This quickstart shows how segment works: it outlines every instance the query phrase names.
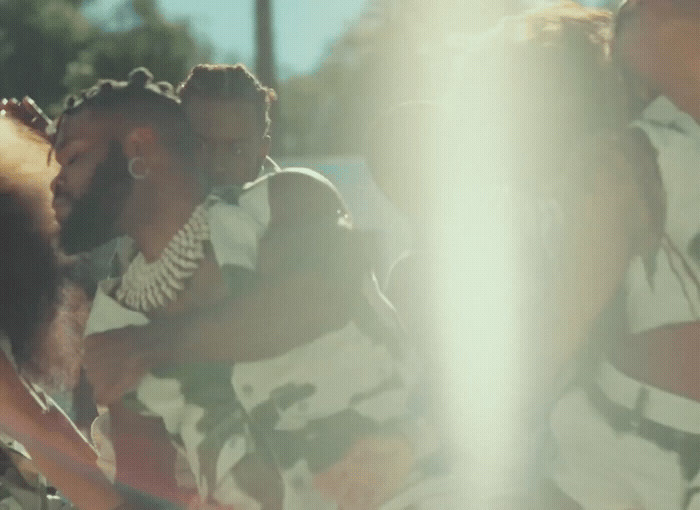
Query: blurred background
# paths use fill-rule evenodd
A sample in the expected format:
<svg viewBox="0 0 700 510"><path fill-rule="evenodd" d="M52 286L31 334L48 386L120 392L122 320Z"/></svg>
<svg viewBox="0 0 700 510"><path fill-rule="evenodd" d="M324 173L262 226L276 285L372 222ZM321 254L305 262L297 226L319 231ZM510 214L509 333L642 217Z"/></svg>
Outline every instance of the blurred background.
<svg viewBox="0 0 700 510"><path fill-rule="evenodd" d="M439 98L444 92L444 73L456 64L445 60L446 56L456 58L465 35L490 27L499 17L542 2L530 0L440 0L432 2L413 0L147 0L1 0L0 5L0 97L30 95L51 115L57 112L65 95L93 84L98 77L123 79L134 66L146 65L158 79L179 83L194 64L202 62L245 63L266 85L275 87L280 96L274 150L277 156L348 155L362 153L363 135L372 116L392 104L407 100ZM590 4L605 5L605 0L589 0Z"/></svg>

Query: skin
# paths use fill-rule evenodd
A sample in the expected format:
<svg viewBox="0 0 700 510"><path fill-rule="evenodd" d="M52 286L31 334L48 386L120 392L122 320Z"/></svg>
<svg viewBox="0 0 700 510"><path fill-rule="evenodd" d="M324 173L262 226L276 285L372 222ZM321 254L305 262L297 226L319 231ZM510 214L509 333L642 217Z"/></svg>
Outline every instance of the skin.
<svg viewBox="0 0 700 510"><path fill-rule="evenodd" d="M697 93L700 82L700 6L695 2L683 0L634 0L626 2L621 11L625 21L620 28L613 47L620 63L638 79L645 88L641 93L650 98L662 93L674 101L679 108L693 116L696 120L700 119L700 97Z"/></svg>
<svg viewBox="0 0 700 510"><path fill-rule="evenodd" d="M55 149L57 162L62 167L51 185L55 196L53 204L59 224L63 223L70 214L75 201L84 195L88 189L97 165L103 162L107 154L110 141L119 141L127 159L140 158L139 162L148 172L148 179L134 180L133 189L125 201L114 226L115 234L125 234L132 237L148 261L155 260L173 236L189 218L195 206L203 200L203 194L194 175L182 170L182 164L163 145L152 128L125 126L106 117L101 117L90 110L84 110L66 118L57 134Z"/></svg>
<svg viewBox="0 0 700 510"><path fill-rule="evenodd" d="M0 352L0 412L2 419L0 430L21 442L27 448L37 469L77 507L86 510L111 509L117 507L123 500L96 466L97 455L90 445L61 410L50 402L46 402L34 394L30 394L5 355Z"/></svg>
<svg viewBox="0 0 700 510"><path fill-rule="evenodd" d="M102 142L101 136L106 132L106 126L101 123L99 131L89 131L86 126L69 120L69 127L65 127L57 134L56 151L56 160L61 167L61 171L54 179L51 184L51 189L54 195L53 206L57 221L61 224L70 214L73 203L87 192L93 173L94 167L106 158L108 146L106 141Z"/></svg>
<svg viewBox="0 0 700 510"><path fill-rule="evenodd" d="M193 129L199 135L201 142L197 152L197 160L201 168L205 169L214 185L235 185L240 186L257 178L270 147L270 137L264 134L264 128L258 121L256 106L250 101L209 98L194 96L188 99L184 106Z"/></svg>

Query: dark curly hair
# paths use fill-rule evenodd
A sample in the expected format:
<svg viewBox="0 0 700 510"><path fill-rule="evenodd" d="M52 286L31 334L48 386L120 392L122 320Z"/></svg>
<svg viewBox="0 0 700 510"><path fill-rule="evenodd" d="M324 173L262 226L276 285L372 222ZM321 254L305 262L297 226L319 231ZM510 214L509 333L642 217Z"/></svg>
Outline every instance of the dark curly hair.
<svg viewBox="0 0 700 510"><path fill-rule="evenodd" d="M60 276L59 265L51 244L56 234L57 228L51 204L50 180L56 175L57 167L53 165L47 167L44 157L47 142L29 128L9 117L0 116L0 137L3 141L3 149L0 154L0 330L10 338L14 358L21 366L35 353L37 328L47 319L56 300Z"/></svg>
<svg viewBox="0 0 700 510"><path fill-rule="evenodd" d="M46 318L57 296L58 285L60 280L57 261L50 244L43 233L36 228L36 223L32 213L32 200L14 192L0 191L0 241L3 247L0 251L0 327L10 338L13 356L20 366L31 357L33 350L32 340L39 326Z"/></svg>
<svg viewBox="0 0 700 510"><path fill-rule="evenodd" d="M185 81L178 86L177 91L184 104L194 97L230 100L234 99L248 101L255 105L258 113L258 121L265 135L269 132L270 122L269 112L270 107L277 97L274 90L261 84L259 80L242 64L231 65L221 64L200 64L193 68Z"/></svg>

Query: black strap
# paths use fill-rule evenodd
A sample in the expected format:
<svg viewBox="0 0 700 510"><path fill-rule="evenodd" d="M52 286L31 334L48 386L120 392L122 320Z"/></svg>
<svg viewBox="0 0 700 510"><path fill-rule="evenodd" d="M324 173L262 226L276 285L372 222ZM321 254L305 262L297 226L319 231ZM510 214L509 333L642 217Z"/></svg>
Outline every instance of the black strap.
<svg viewBox="0 0 700 510"><path fill-rule="evenodd" d="M590 385L586 389L590 402L601 414L614 431L620 434L627 433L636 435L655 444L664 450L673 451L679 454L679 461L685 480L693 480L700 470L700 434L685 432L656 422L644 417L644 409L648 394L648 390L642 386L634 409L629 409L610 400L597 385Z"/></svg>

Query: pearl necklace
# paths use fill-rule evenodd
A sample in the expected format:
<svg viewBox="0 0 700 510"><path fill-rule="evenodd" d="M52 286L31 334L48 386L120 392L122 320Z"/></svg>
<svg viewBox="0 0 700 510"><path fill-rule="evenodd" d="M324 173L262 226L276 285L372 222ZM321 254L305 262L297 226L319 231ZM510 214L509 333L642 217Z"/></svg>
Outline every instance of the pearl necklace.
<svg viewBox="0 0 700 510"><path fill-rule="evenodd" d="M210 231L206 216L205 204L200 204L193 212L191 217L170 241L158 259L148 263L141 252L136 255L122 276L120 285L115 292L115 297L122 305L137 311L148 312L175 300L178 293L184 289L186 280L192 276L204 257L204 243L210 239Z"/></svg>

